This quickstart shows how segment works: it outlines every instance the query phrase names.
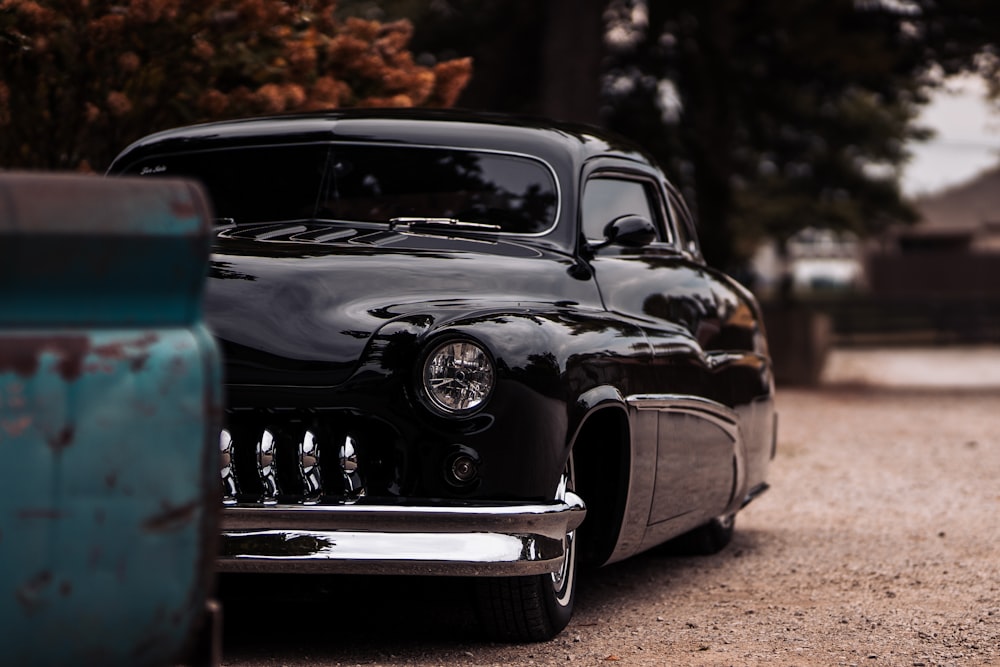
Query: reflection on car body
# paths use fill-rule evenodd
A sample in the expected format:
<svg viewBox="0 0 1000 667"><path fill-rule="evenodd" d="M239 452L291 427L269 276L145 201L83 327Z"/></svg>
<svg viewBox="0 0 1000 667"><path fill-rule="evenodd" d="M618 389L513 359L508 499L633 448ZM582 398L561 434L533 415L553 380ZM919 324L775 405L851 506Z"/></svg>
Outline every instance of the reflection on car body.
<svg viewBox="0 0 1000 667"><path fill-rule="evenodd" d="M482 626L495 638L541 641L559 632L571 618L579 563L608 564L676 538L698 551L714 552L730 541L736 512L765 488L767 467L774 453L775 425L771 368L758 306L748 291L702 262L690 215L677 192L642 153L621 140L581 127L452 112L346 111L213 123L154 134L130 146L116 160L109 173L198 178L208 190L220 220L206 296L206 315L226 355L227 412L222 438L223 536L220 570L473 575Z"/></svg>

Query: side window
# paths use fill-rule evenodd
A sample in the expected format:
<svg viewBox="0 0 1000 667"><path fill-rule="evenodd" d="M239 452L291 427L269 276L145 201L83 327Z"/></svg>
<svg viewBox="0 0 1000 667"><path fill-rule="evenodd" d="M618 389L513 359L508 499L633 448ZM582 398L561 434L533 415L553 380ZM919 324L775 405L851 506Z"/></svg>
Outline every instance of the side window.
<svg viewBox="0 0 1000 667"><path fill-rule="evenodd" d="M694 257L701 257L699 244L693 218L683 199L672 188L668 187L667 191L672 216L674 220L680 248Z"/></svg>
<svg viewBox="0 0 1000 667"><path fill-rule="evenodd" d="M602 176L590 179L585 186L582 203L582 230L587 240L600 240L604 238L603 230L609 222L624 215L640 215L652 221L662 231L655 192L653 184L642 180Z"/></svg>

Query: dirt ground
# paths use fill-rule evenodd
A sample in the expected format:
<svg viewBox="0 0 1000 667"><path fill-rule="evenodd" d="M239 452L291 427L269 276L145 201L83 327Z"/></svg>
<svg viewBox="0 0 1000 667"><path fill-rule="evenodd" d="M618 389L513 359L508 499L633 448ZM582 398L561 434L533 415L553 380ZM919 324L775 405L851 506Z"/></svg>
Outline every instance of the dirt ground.
<svg viewBox="0 0 1000 667"><path fill-rule="evenodd" d="M226 618L224 664L233 666L376 665L746 665L795 666L871 665L932 666L1000 665L1000 349L984 348L942 359L940 355L878 350L844 352L832 357L824 388L779 391L780 449L771 473L772 490L739 515L734 543L717 556L695 559L646 554L584 576L573 622L560 636L544 645L500 645L478 640L462 580L441 579L318 579L225 580L222 587ZM956 364L967 364L968 373L951 373Z"/></svg>

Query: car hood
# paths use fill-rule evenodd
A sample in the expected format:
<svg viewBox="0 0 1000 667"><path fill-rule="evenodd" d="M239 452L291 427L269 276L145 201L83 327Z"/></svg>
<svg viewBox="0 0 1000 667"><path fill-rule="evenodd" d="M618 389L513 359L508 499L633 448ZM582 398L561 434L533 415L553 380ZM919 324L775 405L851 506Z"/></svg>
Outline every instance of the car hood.
<svg viewBox="0 0 1000 667"><path fill-rule="evenodd" d="M258 229L252 235L222 232L214 250L205 299L206 318L224 349L227 383L257 385L331 386L345 381L357 366L374 334L392 323L406 322L406 330L418 334L438 324L477 312L532 308L539 304L586 302L598 297L590 281L571 278L574 261L565 255L542 248L504 240L444 237L384 231L364 231L339 239L319 241Z"/></svg>

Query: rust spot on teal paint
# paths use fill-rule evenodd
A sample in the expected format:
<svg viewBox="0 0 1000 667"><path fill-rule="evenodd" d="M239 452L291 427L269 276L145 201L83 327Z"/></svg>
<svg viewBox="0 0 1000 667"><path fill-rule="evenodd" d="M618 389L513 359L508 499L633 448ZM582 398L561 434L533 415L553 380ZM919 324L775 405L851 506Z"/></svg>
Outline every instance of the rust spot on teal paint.
<svg viewBox="0 0 1000 667"><path fill-rule="evenodd" d="M75 427L72 425L66 425L56 433L47 437L47 442L52 449L57 453L73 444L75 433Z"/></svg>
<svg viewBox="0 0 1000 667"><path fill-rule="evenodd" d="M164 510L160 513L150 518L142 524L144 530L148 532L158 533L163 532L170 532L180 528L194 519L197 513L199 506L199 501L193 501L177 507L165 505Z"/></svg>
<svg viewBox="0 0 1000 667"><path fill-rule="evenodd" d="M73 381L81 375L84 359L90 349L90 339L82 335L65 336L8 336L4 338L4 343L0 348L0 373L11 372L25 378L35 375L38 371L43 353L49 353L57 357L56 370L65 381Z"/></svg>
<svg viewBox="0 0 1000 667"><path fill-rule="evenodd" d="M12 372L23 378L29 378L38 373L43 354L48 353L56 358L55 369L62 379L68 382L74 381L86 372L113 372L115 367L106 362L125 361L133 372L142 371L150 357L149 349L159 341L159 336L152 331L133 339L93 346L89 337L82 335L50 336L5 336L0 351L0 373ZM85 365L85 359L92 353L106 363L98 366L92 363Z"/></svg>
<svg viewBox="0 0 1000 667"><path fill-rule="evenodd" d="M27 614L30 615L37 611L44 603L44 597L45 590L52 582L53 577L51 572L47 570L43 570L35 575L18 588L15 594L17 601Z"/></svg>
<svg viewBox="0 0 1000 667"><path fill-rule="evenodd" d="M159 341L159 337L156 333L148 332L135 339L118 341L93 347L94 354L104 359L111 360L128 360L132 365L141 359L141 364L145 363L149 356L146 351Z"/></svg>
<svg viewBox="0 0 1000 667"><path fill-rule="evenodd" d="M8 382L5 388L7 396L7 407L13 410L19 410L27 406L27 401L24 395L24 383L17 381Z"/></svg>
<svg viewBox="0 0 1000 667"><path fill-rule="evenodd" d="M145 366L150 357L149 353L145 353L135 357L130 360L129 365L132 372L136 373L142 370Z"/></svg>
<svg viewBox="0 0 1000 667"><path fill-rule="evenodd" d="M3 420L0 425L5 433L11 437L17 437L23 434L31 425L33 420L31 415L23 415L14 419Z"/></svg>

